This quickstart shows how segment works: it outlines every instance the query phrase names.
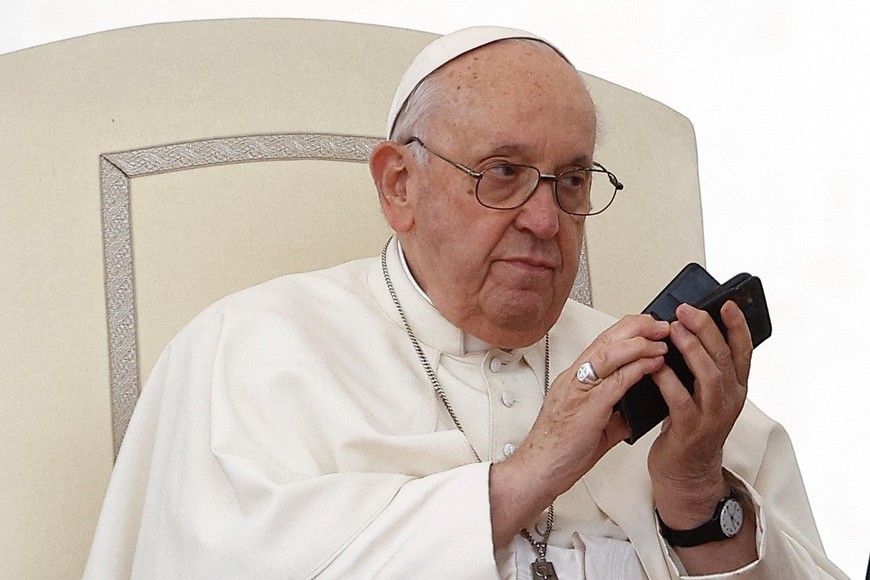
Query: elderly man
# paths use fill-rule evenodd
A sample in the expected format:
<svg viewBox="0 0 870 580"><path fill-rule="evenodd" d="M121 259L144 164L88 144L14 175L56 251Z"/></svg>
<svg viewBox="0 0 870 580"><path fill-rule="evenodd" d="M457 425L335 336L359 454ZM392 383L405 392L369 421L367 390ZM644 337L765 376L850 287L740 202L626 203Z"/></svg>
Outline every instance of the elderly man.
<svg viewBox="0 0 870 580"><path fill-rule="evenodd" d="M163 352L133 418L108 493L85 576L163 578L664 578L713 574L759 578L843 577L822 552L788 439L778 426L745 401L752 342L742 314L732 302L722 308L727 340L704 312L683 305L672 325L639 315L615 321L567 299L577 270L585 218L606 208L619 181L595 160L596 110L576 70L553 46L523 31L478 27L443 37L422 51L402 79L390 116L390 139L375 147L369 162L384 213L396 234L379 257L312 273L288 276L221 300L190 323ZM645 374L652 374L671 410L665 428L630 446L620 443L629 430L613 404ZM698 378L691 396L664 362L668 336Z"/></svg>

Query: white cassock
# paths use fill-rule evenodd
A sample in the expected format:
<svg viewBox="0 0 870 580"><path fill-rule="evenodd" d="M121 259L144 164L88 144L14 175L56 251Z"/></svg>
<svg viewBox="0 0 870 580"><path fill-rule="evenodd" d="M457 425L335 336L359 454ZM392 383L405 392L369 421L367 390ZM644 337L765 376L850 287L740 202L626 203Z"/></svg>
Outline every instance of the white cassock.
<svg viewBox="0 0 870 580"><path fill-rule="evenodd" d="M521 536L494 556L491 535L488 481L490 462L502 460L524 440L542 402L545 359L544 342L510 352L485 347L450 324L413 287L392 241L387 263L399 300L467 435L456 430L417 358L385 284L379 259L360 260L318 272L286 276L218 301L186 326L163 352L138 402L111 479L84 578L257 578L430 578L434 579L527 578L536 553ZM680 578L679 564L657 532L645 459L655 432L633 445L619 444L555 504L555 524L547 553L561 578ZM824 556L789 440L782 429L748 402L725 447L726 466L743 480L757 507L759 560L735 573L708 578L846 578ZM587 344L614 320L608 316L570 301L550 333L551 379L571 364ZM546 515L542 513L537 526L545 530Z"/></svg>

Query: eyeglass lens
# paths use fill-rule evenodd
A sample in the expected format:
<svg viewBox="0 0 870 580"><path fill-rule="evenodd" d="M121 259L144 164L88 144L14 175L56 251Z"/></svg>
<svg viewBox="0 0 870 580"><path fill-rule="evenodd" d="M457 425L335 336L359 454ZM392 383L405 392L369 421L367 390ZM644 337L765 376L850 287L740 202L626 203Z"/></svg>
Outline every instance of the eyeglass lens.
<svg viewBox="0 0 870 580"><path fill-rule="evenodd" d="M491 208L504 209L513 208L523 204L535 191L540 175L535 168L521 165L499 165L483 171L477 187L477 196L482 204ZM577 169L560 173L556 182L556 195L559 206L568 213L585 214L600 212L609 205L615 194L615 189L606 173Z"/></svg>

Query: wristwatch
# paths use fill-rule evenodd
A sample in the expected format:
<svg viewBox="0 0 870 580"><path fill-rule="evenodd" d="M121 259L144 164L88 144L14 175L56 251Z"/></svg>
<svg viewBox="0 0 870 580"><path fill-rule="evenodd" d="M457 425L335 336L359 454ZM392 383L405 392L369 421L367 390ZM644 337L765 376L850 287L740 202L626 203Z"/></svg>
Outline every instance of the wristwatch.
<svg viewBox="0 0 870 580"><path fill-rule="evenodd" d="M742 529L744 522L744 511L736 495L733 491L718 503L711 519L695 528L687 530L675 530L668 527L657 514L663 538L673 547L692 547L710 542L726 540L736 535Z"/></svg>

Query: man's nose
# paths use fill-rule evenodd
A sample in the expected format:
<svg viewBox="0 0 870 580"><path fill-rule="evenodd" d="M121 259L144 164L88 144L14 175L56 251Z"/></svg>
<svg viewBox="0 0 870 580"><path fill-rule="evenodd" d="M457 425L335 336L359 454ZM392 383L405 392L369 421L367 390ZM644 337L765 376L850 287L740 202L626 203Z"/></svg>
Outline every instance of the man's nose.
<svg viewBox="0 0 870 580"><path fill-rule="evenodd" d="M555 189L555 183L551 180L541 179L532 195L520 209L515 222L519 228L528 230L541 239L551 238L558 233L560 226L560 215L562 211L556 202Z"/></svg>

